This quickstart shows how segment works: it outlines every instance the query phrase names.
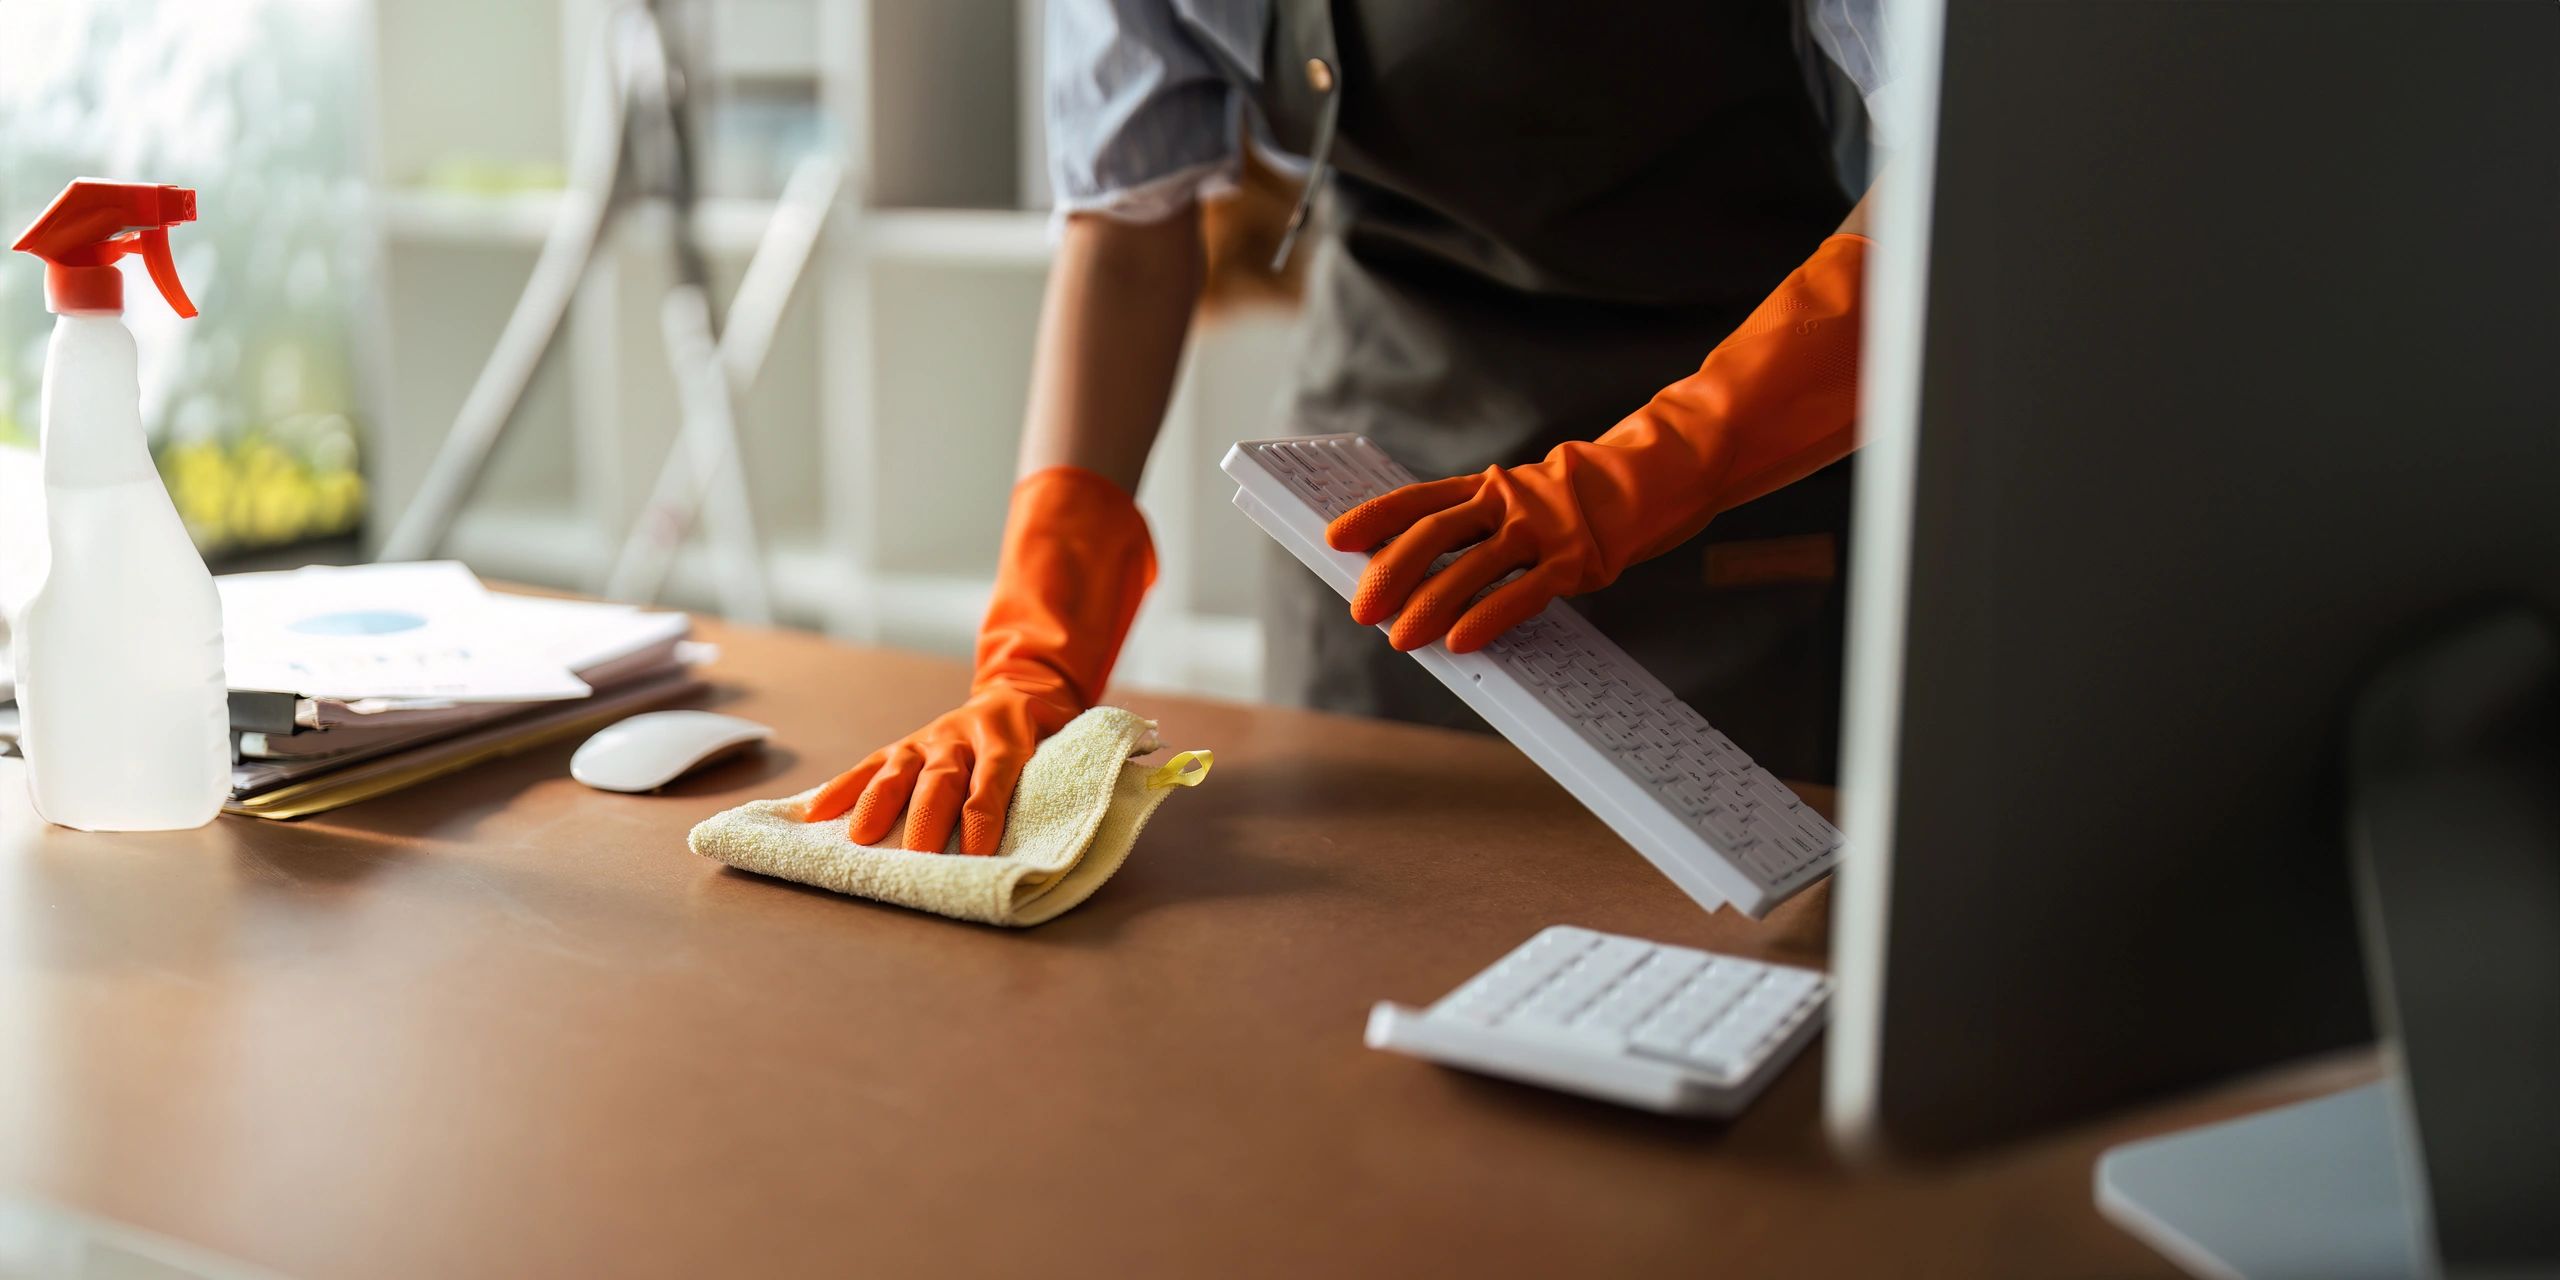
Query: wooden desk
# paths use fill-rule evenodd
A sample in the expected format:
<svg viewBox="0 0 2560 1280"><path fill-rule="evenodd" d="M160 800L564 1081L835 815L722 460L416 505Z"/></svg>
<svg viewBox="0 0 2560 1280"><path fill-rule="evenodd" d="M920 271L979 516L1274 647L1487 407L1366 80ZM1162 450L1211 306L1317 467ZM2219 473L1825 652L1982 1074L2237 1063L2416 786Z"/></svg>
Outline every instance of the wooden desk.
<svg viewBox="0 0 2560 1280"><path fill-rule="evenodd" d="M1731 1126L1668 1121L1365 1051L1359 1035L1373 999L1432 1000L1539 927L1558 921L1799 962L1823 961L1827 895L1817 890L1764 923L1704 914L1499 739L1169 697L1128 696L1179 747L1215 747L1217 776L1166 806L1125 871L1085 908L1027 934L959 924L726 871L684 850L686 827L722 806L806 787L952 702L965 680L956 664L715 626L726 709L775 724L779 748L648 797L605 796L568 781L563 746L297 825L228 818L193 834L94 837L45 828L28 812L17 760L0 763L0 1196L51 1202L298 1277L1000 1273L1215 1275L1611 1274L2060 1276L2169 1274L2157 1257L2103 1224L2089 1204L2089 1163L2102 1142L2234 1110L2269 1093L2196 1105L1958 1169L1860 1177L1835 1165L1819 1137L1819 1048Z"/></svg>

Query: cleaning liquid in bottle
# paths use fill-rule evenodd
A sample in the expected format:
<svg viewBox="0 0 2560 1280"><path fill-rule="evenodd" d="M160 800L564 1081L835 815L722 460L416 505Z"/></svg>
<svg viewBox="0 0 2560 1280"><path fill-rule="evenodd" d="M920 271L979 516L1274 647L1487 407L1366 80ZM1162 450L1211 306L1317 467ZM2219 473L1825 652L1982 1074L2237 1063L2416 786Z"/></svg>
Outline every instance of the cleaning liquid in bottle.
<svg viewBox="0 0 2560 1280"><path fill-rule="evenodd" d="M41 393L41 447L50 556L47 577L24 607L14 638L22 752L35 810L53 824L88 830L165 830L198 827L214 819L228 793L230 755L219 596L154 467L142 427L135 341L122 321L123 279L116 260L138 252L159 292L182 318L195 315L171 260L167 228L195 218L195 193L178 187L81 179L66 189L13 247L45 259L47 306L58 317L49 343Z"/></svg>

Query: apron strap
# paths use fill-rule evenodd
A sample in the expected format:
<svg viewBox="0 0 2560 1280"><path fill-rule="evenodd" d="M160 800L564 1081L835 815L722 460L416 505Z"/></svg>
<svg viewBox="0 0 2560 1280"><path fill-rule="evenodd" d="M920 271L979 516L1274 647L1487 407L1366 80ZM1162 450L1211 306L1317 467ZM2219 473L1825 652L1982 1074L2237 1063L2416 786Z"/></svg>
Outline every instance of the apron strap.
<svg viewBox="0 0 2560 1280"><path fill-rule="evenodd" d="M1330 174L1330 155L1336 136L1343 72L1333 33L1329 3L1284 5L1285 18L1298 26L1296 47L1308 53L1300 68L1278 68L1274 89L1285 97L1298 98L1312 106L1316 125L1308 175L1269 267L1274 274L1284 269L1308 221L1315 198Z"/></svg>

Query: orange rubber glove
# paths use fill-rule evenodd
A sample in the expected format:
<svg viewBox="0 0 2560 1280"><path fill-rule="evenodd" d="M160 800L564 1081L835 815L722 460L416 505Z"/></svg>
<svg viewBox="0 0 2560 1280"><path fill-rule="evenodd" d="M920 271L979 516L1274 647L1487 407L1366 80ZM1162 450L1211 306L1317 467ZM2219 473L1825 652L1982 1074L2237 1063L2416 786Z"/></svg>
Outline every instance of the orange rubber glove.
<svg viewBox="0 0 2560 1280"><path fill-rule="evenodd" d="M1472 653L1558 598L1604 588L1630 564L1670 550L1697 534L1714 515L1807 476L1853 449L1865 237L1840 233L1831 237L1689 375L1594 441L1562 443L1538 463L1410 485L1366 502L1330 523L1327 542L1341 552L1385 548L1370 561L1351 604L1351 615L1364 626L1395 617L1389 642L1404 652L1446 637L1451 651ZM1521 576L1483 594L1514 569ZM1463 551L1436 573L1434 561Z"/></svg>
<svg viewBox="0 0 2560 1280"><path fill-rule="evenodd" d="M958 823L965 854L995 854L1018 778L1037 745L1097 702L1156 566L1146 523L1131 497L1110 480L1085 469L1058 465L1022 478L1013 492L992 600L977 641L975 674L967 701L828 782L804 807L803 821L827 821L851 811L848 835L856 844L879 844L904 810L903 848L940 853Z"/></svg>

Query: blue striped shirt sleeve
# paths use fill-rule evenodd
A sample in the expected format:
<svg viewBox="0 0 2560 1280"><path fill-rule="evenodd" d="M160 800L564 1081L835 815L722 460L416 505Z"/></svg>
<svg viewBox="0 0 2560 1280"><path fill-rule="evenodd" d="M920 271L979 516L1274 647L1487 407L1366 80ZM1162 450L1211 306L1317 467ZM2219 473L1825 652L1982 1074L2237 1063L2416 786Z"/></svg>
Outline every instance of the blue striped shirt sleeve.
<svg viewBox="0 0 2560 1280"><path fill-rule="evenodd" d="M1059 212L1094 211L1133 221L1151 221L1176 213L1202 195L1232 184L1240 163L1238 139L1244 98L1169 0L1048 0L1043 55L1045 114L1052 191Z"/></svg>
<svg viewBox="0 0 2560 1280"><path fill-rule="evenodd" d="M1855 85L1866 104L1873 131L1879 141L1889 146L1900 134L1895 122L1887 118L1890 96L1883 92L1892 79L1882 0L1810 0L1805 11L1805 27L1821 51Z"/></svg>

